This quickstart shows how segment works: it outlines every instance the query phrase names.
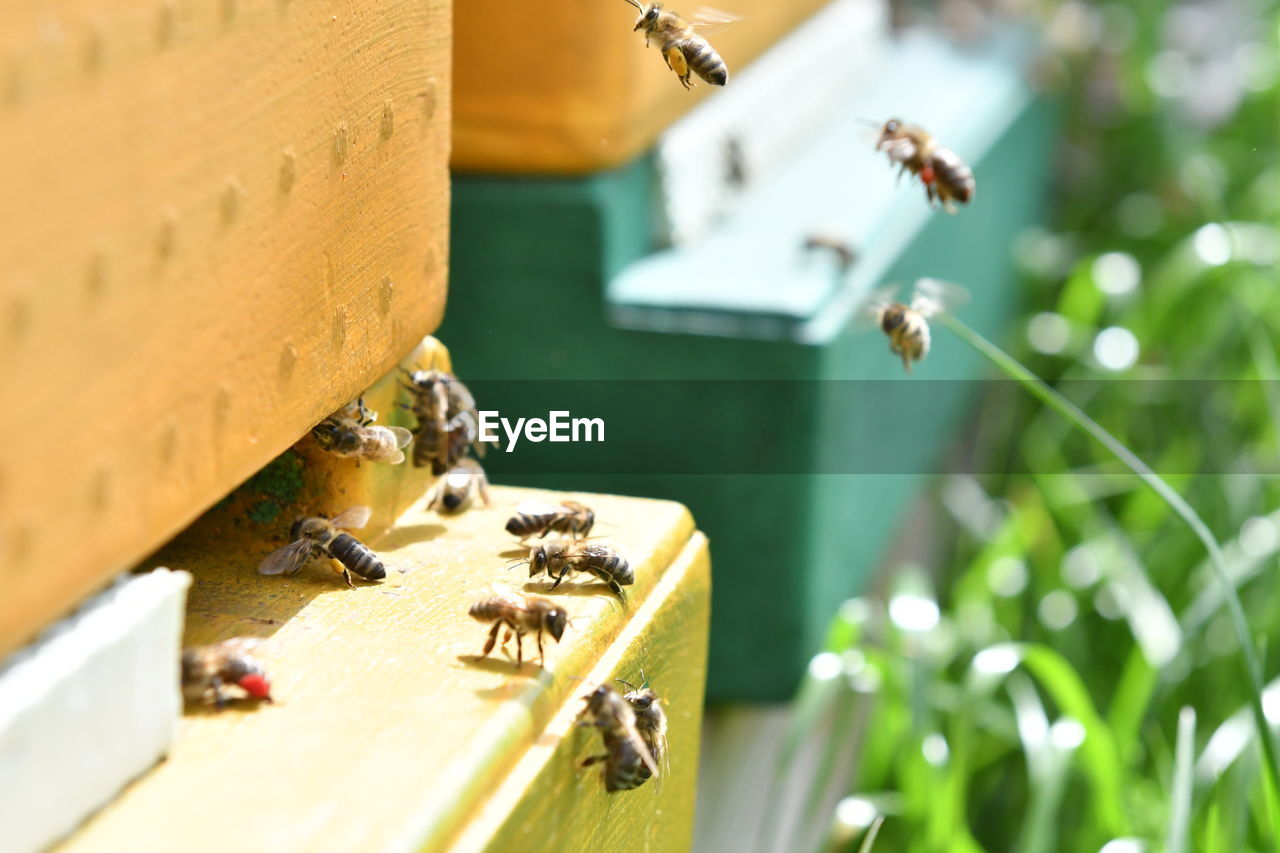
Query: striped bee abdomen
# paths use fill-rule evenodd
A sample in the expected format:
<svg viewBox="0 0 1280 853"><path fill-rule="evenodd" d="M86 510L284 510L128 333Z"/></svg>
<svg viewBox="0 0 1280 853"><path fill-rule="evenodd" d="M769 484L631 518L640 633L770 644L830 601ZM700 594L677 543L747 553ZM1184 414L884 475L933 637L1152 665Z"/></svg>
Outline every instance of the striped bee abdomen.
<svg viewBox="0 0 1280 853"><path fill-rule="evenodd" d="M477 601L471 605L468 612L471 617L483 622L491 622L506 619L510 610L510 604L501 598L493 597Z"/></svg>
<svg viewBox="0 0 1280 853"><path fill-rule="evenodd" d="M972 199L975 188L975 181L972 171L968 165L949 149L939 147L933 152L932 164L940 194L944 199L951 198L962 203L967 203Z"/></svg>
<svg viewBox="0 0 1280 853"><path fill-rule="evenodd" d="M680 48L690 69L706 82L718 86L726 86L728 75L727 65L704 37L693 35L681 41Z"/></svg>
<svg viewBox="0 0 1280 853"><path fill-rule="evenodd" d="M339 533L327 546L330 554L352 573L368 580L381 580L387 575L384 565L370 549L349 534Z"/></svg>
<svg viewBox="0 0 1280 853"><path fill-rule="evenodd" d="M608 729L603 729L602 734L607 756L605 761L604 778L606 790L610 792L635 789L644 783L652 775L630 738Z"/></svg>
<svg viewBox="0 0 1280 853"><path fill-rule="evenodd" d="M522 513L518 512L507 521L505 528L507 532L521 538L525 538L543 533L550 528L547 522L548 514L544 513Z"/></svg>
<svg viewBox="0 0 1280 853"><path fill-rule="evenodd" d="M613 580L622 585L631 585L634 581L634 573L626 558L607 546L591 545L584 548L583 559L583 566L589 571L604 580Z"/></svg>

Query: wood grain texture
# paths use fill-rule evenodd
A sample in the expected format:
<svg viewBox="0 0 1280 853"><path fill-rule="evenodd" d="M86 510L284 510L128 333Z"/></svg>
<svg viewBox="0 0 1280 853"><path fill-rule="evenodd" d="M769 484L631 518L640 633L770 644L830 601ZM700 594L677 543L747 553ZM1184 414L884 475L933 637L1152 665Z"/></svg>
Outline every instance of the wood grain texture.
<svg viewBox="0 0 1280 853"><path fill-rule="evenodd" d="M18 0L6 4L0 35L0 157L6 165L5 193L0 200L0 362L4 397L39 423L12 432L0 465L0 575L7 592L0 604L0 655L161 543L303 434L312 424L373 382L439 324L444 299L447 245L451 9L446 0Z"/></svg>
<svg viewBox="0 0 1280 853"><path fill-rule="evenodd" d="M455 80L453 167L473 172L582 174L619 165L644 152L664 129L717 88L701 82L691 91L685 91L654 45L646 49L642 34L632 32L637 10L619 1L569 0L559 3L513 3L508 0L469 0L455 9L455 57L459 72ZM729 86L733 85L734 69L744 66L827 0L737 0L715 4L743 19L708 39L729 65ZM677 9L693 15L697 2Z"/></svg>
<svg viewBox="0 0 1280 853"><path fill-rule="evenodd" d="M573 620L560 645L548 642L546 671L527 661L521 671L500 655L476 662L487 628L466 616L467 607L496 581L521 589L528 570L506 568L517 549L502 525L520 501L547 494L496 487L493 506L446 519L424 510L412 511L374 545L389 567L388 581L348 590L328 570L313 566L292 577L261 577L253 570L263 551L234 541L220 551L180 537L156 559L193 572L186 641L202 644L237 635L259 635L277 703L258 707L239 701L221 713L195 708L184 718L173 754L58 848L63 851L133 849L224 850L230 841L248 850L441 850L478 818L487 801L503 794L534 746L563 734L563 715L579 706L585 679L635 676L639 665L670 699L672 777L659 796L654 785L629 793L638 814L664 811L678 835L690 828L707 631L708 575L704 541L684 507L668 502L594 495L574 495L594 507L611 540L630 555L637 576L626 609L597 584L561 588ZM607 799L585 772L575 796L601 820L628 808L619 795ZM234 838L211 828L235 826ZM558 797L575 795L558 783Z"/></svg>

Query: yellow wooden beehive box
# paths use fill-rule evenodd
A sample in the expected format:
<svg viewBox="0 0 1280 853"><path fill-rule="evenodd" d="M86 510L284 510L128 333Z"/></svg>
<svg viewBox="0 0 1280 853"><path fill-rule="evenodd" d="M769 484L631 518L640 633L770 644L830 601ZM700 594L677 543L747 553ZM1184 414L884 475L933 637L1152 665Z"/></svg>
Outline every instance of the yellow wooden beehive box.
<svg viewBox="0 0 1280 853"><path fill-rule="evenodd" d="M468 0L455 8L454 147L453 168L471 172L583 174L619 165L647 150L664 129L716 89L702 82L688 92L665 65L656 46L646 49L642 35L632 31L637 10L620 0L568 0L556 3L518 3L507 0ZM826 0L734 0L716 4L741 19L708 39L728 64L731 87L735 68L741 68L821 6ZM676 10L693 14L699 4L676 5Z"/></svg>
<svg viewBox="0 0 1280 853"><path fill-rule="evenodd" d="M7 175L0 203L0 374L13 421L0 466L0 567L6 592L0 604L0 656L167 540L331 411L383 375L439 323L444 303L447 262L450 80L450 4L444 0L208 0L17 0L6 4L0 31L0 153Z"/></svg>
<svg viewBox="0 0 1280 853"><path fill-rule="evenodd" d="M502 522L527 493L494 487L494 505L445 520L419 504L430 481L424 470L324 459L306 437L311 426L365 390L386 421L399 421L397 366L449 366L448 353L426 336L441 322L447 278L452 9L445 0L16 0L0 24L0 149L9 175L0 205L0 372L14 425L0 464L0 549L6 594L0 605L0 661L124 570L164 564L192 573L183 641L197 645L248 634L266 639L277 704L188 710L167 755L61 843L63 849L505 849L571 844L683 849L691 838L709 614L709 547L683 506L631 498L580 495L610 519L637 569L627 606L590 590L568 595L575 621L545 670L473 658L485 636L465 608L494 579L506 579L513 543ZM600 747L575 723L585 684L649 676L670 706L671 774L627 797L613 797L579 763ZM266 579L253 570L297 512L330 512L360 502L375 509L364 538L393 566L384 585L351 590L320 573ZM306 499L282 509L279 526L242 525L246 477L289 455L306 464Z"/></svg>

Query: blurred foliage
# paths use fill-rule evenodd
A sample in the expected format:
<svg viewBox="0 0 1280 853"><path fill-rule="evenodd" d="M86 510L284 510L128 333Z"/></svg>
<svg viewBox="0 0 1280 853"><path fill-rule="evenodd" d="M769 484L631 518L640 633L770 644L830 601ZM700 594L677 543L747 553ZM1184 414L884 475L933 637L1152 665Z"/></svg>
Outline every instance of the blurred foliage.
<svg viewBox="0 0 1280 853"><path fill-rule="evenodd" d="M806 783L814 823L834 813L829 849L856 850L870 822L883 815L878 848L896 850L1242 851L1278 849L1280 802L1261 770L1237 639L1199 542L1156 495L1071 424L1011 383L998 383L981 407L975 434L984 477L948 476L939 488L939 503L958 526L954 547L932 567L898 569L886 599L847 602L793 707L792 735L776 771L780 785L809 741L839 744ZM1201 515L1221 541L1270 685L1261 698L1272 724L1280 722L1280 615L1276 561L1280 548L1280 381L1276 336L1280 329L1280 8L1275 0L1218 0L1190 3L1131 0L1112 3L1061 2L1034 10L1048 45L1045 78L1062 81L1068 117L1054 192L1052 227L1028 232L1013 250L1028 279L1028 315L1008 349L1154 467Z"/></svg>

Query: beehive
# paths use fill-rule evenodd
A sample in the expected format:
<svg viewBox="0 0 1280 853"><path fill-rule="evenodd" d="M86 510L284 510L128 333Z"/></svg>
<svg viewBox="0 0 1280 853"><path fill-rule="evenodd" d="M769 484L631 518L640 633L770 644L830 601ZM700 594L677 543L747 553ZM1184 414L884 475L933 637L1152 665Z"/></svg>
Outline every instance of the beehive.
<svg viewBox="0 0 1280 853"><path fill-rule="evenodd" d="M0 208L6 238L0 242L0 357L14 422L0 468L0 548L6 594L0 606L0 656L149 552L306 432L312 424L379 378L439 323L444 302L447 248L451 17L447 0L281 0L18 0L7 5L0 33L0 152L8 177Z"/></svg>
<svg viewBox="0 0 1280 853"><path fill-rule="evenodd" d="M570 0L556 3L514 3L503 0L469 0L456 6L453 167L470 172L580 174L618 166L650 147L661 131L716 89L702 82L687 92L663 62L656 45L646 50L642 36L632 31L637 10L620 1ZM730 86L736 68L741 68L827 0L739 0L716 4L742 19L709 37L730 68ZM675 7L692 17L699 4Z"/></svg>

